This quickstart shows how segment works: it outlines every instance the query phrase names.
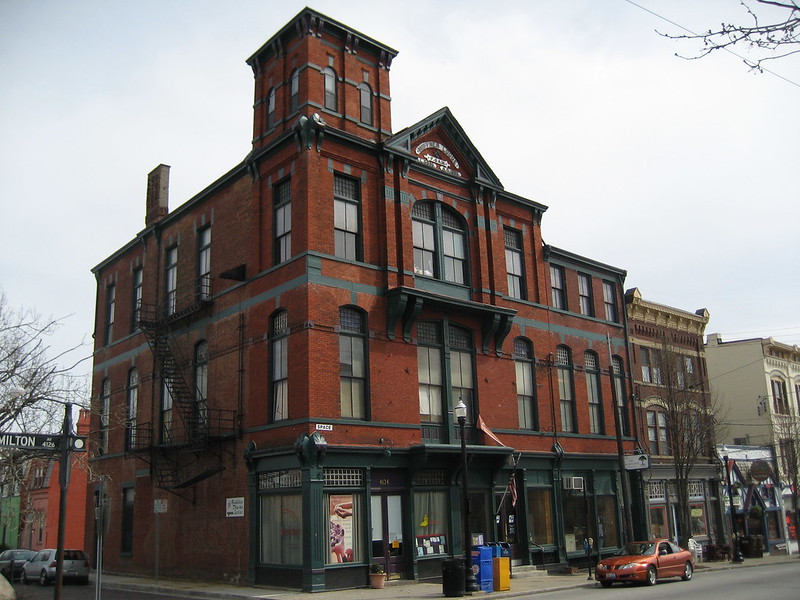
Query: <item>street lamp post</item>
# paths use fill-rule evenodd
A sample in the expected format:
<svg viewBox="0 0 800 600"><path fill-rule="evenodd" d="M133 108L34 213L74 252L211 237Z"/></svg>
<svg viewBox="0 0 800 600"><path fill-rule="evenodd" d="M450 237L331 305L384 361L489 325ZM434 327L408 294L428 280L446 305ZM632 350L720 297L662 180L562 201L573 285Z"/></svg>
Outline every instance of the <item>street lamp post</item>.
<svg viewBox="0 0 800 600"><path fill-rule="evenodd" d="M744 561L739 542L738 535L736 531L733 496L731 480L731 471L728 453L726 453L723 458L725 463L727 487L728 487L729 508L731 525L731 532L733 536L732 559L731 559L733 563L740 563Z"/></svg>
<svg viewBox="0 0 800 600"><path fill-rule="evenodd" d="M471 544L471 535L469 521L468 476L468 466L466 448L465 428L467 413L467 407L461 398L458 404L453 408L460 428L461 444L462 472L462 503L464 543L465 583L465 593L471 594L480 590L476 580L472 567Z"/></svg>

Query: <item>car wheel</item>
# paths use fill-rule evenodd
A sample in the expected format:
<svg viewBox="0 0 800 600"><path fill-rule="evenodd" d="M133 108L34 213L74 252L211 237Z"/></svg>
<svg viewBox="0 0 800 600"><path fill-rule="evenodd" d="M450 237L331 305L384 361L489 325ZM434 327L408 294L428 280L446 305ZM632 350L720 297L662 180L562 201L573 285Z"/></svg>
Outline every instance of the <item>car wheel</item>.
<svg viewBox="0 0 800 600"><path fill-rule="evenodd" d="M646 582L647 585L652 586L656 584L658 578L657 576L657 572L654 566L650 566L647 571Z"/></svg>
<svg viewBox="0 0 800 600"><path fill-rule="evenodd" d="M682 580L687 581L691 580L693 575L693 567L691 563L688 561L685 565L684 572L682 576L681 575Z"/></svg>
<svg viewBox="0 0 800 600"><path fill-rule="evenodd" d="M601 581L600 583L602 587L606 588L610 588L612 586L612 582L608 581Z"/></svg>
<svg viewBox="0 0 800 600"><path fill-rule="evenodd" d="M24 569L21 575L21 580L24 585L28 585L31 583L27 576L26 571L25 573Z"/></svg>
<svg viewBox="0 0 800 600"><path fill-rule="evenodd" d="M46 570L43 569L40 574L39 579L39 584L42 586L47 586L49 582L49 581Z"/></svg>

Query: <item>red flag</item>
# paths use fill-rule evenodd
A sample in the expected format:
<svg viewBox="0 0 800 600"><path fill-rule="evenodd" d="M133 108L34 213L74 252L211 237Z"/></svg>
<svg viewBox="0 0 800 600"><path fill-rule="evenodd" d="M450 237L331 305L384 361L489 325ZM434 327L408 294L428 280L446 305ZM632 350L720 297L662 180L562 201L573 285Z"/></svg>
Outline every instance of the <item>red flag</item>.
<svg viewBox="0 0 800 600"><path fill-rule="evenodd" d="M508 487L509 487L512 501L512 507L516 506L518 496L517 495L516 479L514 473L512 472L509 482Z"/></svg>
<svg viewBox="0 0 800 600"><path fill-rule="evenodd" d="M505 447L505 445L500 440L489 428L485 423L480 415L478 415L477 424L480 429L488 436L499 445Z"/></svg>

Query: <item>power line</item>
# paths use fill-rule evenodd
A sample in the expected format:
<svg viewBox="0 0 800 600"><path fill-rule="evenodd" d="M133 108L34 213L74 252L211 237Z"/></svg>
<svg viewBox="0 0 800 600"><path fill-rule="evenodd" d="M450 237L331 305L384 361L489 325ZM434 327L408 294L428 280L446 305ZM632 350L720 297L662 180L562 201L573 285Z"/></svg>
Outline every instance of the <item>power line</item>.
<svg viewBox="0 0 800 600"><path fill-rule="evenodd" d="M659 14L631 0L623 0L631 5L640 9L698 38L704 37L682 25ZM772 75L794 86L800 87L800 84L759 64L758 69ZM703 39L716 48L724 51L736 57L749 64L745 57L725 46L721 46L703 38Z"/></svg>

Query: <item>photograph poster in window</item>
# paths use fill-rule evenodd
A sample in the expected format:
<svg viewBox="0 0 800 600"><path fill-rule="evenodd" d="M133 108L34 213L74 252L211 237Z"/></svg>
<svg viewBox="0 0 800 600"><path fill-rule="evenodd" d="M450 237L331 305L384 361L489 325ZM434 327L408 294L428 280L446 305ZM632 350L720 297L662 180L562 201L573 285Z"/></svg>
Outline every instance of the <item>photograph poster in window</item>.
<svg viewBox="0 0 800 600"><path fill-rule="evenodd" d="M353 543L353 495L330 495L329 499L330 541L330 563L337 563L352 562L354 558Z"/></svg>

